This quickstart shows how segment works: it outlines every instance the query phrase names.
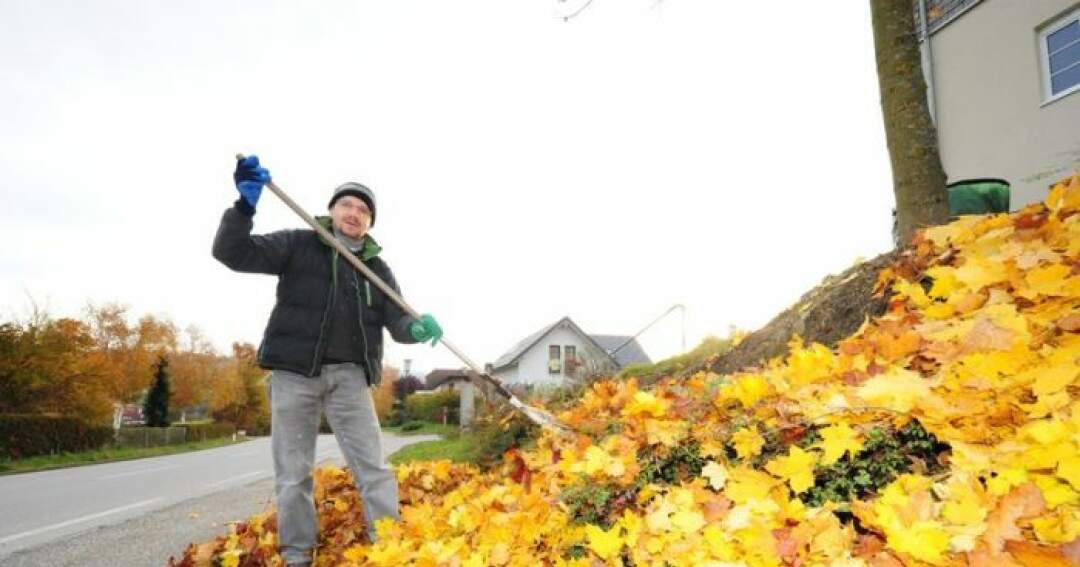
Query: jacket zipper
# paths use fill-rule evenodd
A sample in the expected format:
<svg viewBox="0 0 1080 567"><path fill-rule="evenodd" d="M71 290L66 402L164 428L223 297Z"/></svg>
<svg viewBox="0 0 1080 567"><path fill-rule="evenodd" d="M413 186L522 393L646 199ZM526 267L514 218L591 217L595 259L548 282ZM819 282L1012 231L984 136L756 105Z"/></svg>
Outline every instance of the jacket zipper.
<svg viewBox="0 0 1080 567"><path fill-rule="evenodd" d="M326 325L333 306L337 281L337 263L338 253L335 249L332 254L332 279L327 300L327 306L324 312L320 327L320 332L315 346L315 350L313 355L312 366L309 372L309 376L315 376L320 363L322 346L326 331Z"/></svg>
<svg viewBox="0 0 1080 567"><path fill-rule="evenodd" d="M367 376L367 381L369 385L372 383L372 371L368 359L368 344L362 316L362 309L358 309L357 313L363 344L363 355L365 372ZM352 275L356 285L355 290L359 307L363 301L360 295L358 277L354 269ZM370 291L368 288L368 304L370 307ZM365 279L365 289L369 284Z"/></svg>

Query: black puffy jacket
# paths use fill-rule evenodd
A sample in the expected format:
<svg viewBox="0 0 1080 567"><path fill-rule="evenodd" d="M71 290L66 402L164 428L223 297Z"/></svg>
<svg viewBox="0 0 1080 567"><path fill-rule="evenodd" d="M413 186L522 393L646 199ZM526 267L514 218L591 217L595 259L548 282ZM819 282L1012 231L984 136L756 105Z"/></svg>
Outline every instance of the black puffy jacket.
<svg viewBox="0 0 1080 567"><path fill-rule="evenodd" d="M284 230L262 235L252 235L252 212L240 204L225 211L214 240L212 255L234 271L278 275L276 303L268 321L258 353L259 364L264 368L288 370L311 377L320 375L335 288L344 274L339 274L339 253L325 242L311 229ZM356 274L363 283L362 297L358 298L365 355L364 363L369 383L375 385L381 380L382 340L384 326L398 343L416 343L408 329L414 320L361 274ZM400 290L389 267L378 255L381 249L372 237L367 235L359 258L380 278L400 294ZM330 218L320 216L319 223L330 230Z"/></svg>

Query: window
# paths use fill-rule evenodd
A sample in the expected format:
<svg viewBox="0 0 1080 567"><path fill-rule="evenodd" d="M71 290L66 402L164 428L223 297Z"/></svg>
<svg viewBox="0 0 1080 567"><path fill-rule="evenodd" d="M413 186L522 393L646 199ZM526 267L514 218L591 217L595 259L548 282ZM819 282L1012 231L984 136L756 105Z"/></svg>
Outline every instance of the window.
<svg viewBox="0 0 1080 567"><path fill-rule="evenodd" d="M561 370L561 347L558 345L549 345L549 359L548 368L550 374L558 374Z"/></svg>
<svg viewBox="0 0 1080 567"><path fill-rule="evenodd" d="M564 349L566 372L567 375L573 376L578 368L578 362L576 359L576 347L572 345L566 345Z"/></svg>
<svg viewBox="0 0 1080 567"><path fill-rule="evenodd" d="M1042 59L1045 94L1048 102L1067 95L1080 89L1080 10L1075 10L1053 23L1039 34L1039 40Z"/></svg>

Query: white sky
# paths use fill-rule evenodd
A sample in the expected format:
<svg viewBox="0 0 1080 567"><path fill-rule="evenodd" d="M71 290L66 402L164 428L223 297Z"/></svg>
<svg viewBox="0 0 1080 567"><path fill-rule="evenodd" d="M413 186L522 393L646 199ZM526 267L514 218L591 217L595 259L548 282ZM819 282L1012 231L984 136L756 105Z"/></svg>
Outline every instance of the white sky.
<svg viewBox="0 0 1080 567"><path fill-rule="evenodd" d="M231 179L235 152L257 153L282 187L312 213L322 214L333 186L349 179L370 185L380 200L374 234L413 307L436 315L449 338L479 363L490 362L524 336L566 314L594 334L632 334L676 302L687 305L687 348L709 334L727 335L729 325L755 329L829 274L890 248L891 179L881 119L868 2L724 2L705 0L599 0L570 23L558 18L576 0L352 1L0 1L0 318L25 316L31 296L57 316L79 316L86 302L125 302L133 314L154 313L200 327L223 352L234 339L258 343L273 301L275 278L233 273L210 257L210 247L221 212L237 198ZM445 349L388 342L387 363L413 358L415 369L462 365ZM640 338L654 361L680 351L680 319L676 314ZM302 226L292 212L265 190L256 218L256 233Z"/></svg>

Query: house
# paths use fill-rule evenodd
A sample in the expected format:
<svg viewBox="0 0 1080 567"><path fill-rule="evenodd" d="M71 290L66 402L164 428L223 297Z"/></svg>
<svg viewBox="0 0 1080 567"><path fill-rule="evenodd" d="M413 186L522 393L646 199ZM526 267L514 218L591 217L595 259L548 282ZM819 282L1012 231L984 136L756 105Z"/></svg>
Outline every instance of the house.
<svg viewBox="0 0 1080 567"><path fill-rule="evenodd" d="M426 390L431 392L454 391L460 390L461 384L469 381L468 369L434 369L426 375L424 381Z"/></svg>
<svg viewBox="0 0 1080 567"><path fill-rule="evenodd" d="M1080 168L1080 3L1075 0L914 0L930 109L937 128L941 160L950 183L970 178L1002 178L1011 184L1011 206L1013 210L1045 197L1050 184ZM926 14L925 29L920 15Z"/></svg>
<svg viewBox="0 0 1080 567"><path fill-rule="evenodd" d="M488 366L488 373L506 385L555 386L594 375L612 374L630 363L650 362L649 357L633 337L613 335L588 335L568 317L563 317L521 340Z"/></svg>

